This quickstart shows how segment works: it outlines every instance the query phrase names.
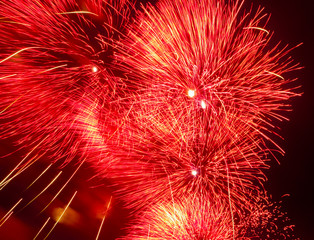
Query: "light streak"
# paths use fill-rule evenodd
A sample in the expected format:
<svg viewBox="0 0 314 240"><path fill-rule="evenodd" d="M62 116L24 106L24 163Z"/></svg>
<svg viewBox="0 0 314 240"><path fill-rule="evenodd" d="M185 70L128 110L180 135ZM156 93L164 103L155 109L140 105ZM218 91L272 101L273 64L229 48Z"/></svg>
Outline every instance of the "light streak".
<svg viewBox="0 0 314 240"><path fill-rule="evenodd" d="M28 204L23 207L23 209L25 208L33 202L47 190L58 178L62 173L62 171L61 171L48 183L50 184L46 184L48 185L38 194L29 202L28 203Z"/></svg>
<svg viewBox="0 0 314 240"><path fill-rule="evenodd" d="M7 184L24 170L26 169L34 162L33 159L34 159L38 156L36 156L27 163L19 170L18 169L23 163L32 153L35 149L36 149L41 145L43 141L45 141L48 136L47 137L43 139L25 156L16 166L0 183L0 190L2 190ZM10 178L10 177L13 173L14 175L14 176ZM18 170L16 173L14 172L17 170Z"/></svg>
<svg viewBox="0 0 314 240"><path fill-rule="evenodd" d="M50 217L48 217L48 219L46 221L37 233L33 239L34 240L36 239L45 227L48 223L50 219Z"/></svg>
<svg viewBox="0 0 314 240"><path fill-rule="evenodd" d="M0 64L8 60L22 52L25 51L32 49L38 49L38 47L26 47L28 48L24 48L19 50L7 57L0 61Z"/></svg>
<svg viewBox="0 0 314 240"><path fill-rule="evenodd" d="M55 13L58 14L62 15L75 14L92 14L90 15L99 16L97 14L87 11L74 11L72 12L67 12Z"/></svg>
<svg viewBox="0 0 314 240"><path fill-rule="evenodd" d="M53 226L44 239L44 240L48 238L48 237L59 222L63 216L66 211L73 200L77 193L77 191L76 191L71 198L61 214Z"/></svg>
<svg viewBox="0 0 314 240"><path fill-rule="evenodd" d="M45 174L52 165L51 163L47 168L42 171L39 175L26 189L27 190L28 189L36 182Z"/></svg>
<svg viewBox="0 0 314 240"><path fill-rule="evenodd" d="M112 197L113 196L111 196L106 209L104 216L102 219L98 232L95 240L98 240L100 235L101 230L104 223L105 219L107 215L107 213L109 209L111 203Z"/></svg>
<svg viewBox="0 0 314 240"><path fill-rule="evenodd" d="M6 213L4 217L3 216L1 220L0 218L0 227L8 220L13 213L13 211L20 203L23 199L22 197L10 210Z"/></svg>
<svg viewBox="0 0 314 240"><path fill-rule="evenodd" d="M60 189L54 196L50 201L45 207L45 208L42 209L40 213L41 213L46 210L49 206L60 194L70 182L81 167L85 161L81 161L79 165L75 170L71 176L67 179L66 183L64 183Z"/></svg>

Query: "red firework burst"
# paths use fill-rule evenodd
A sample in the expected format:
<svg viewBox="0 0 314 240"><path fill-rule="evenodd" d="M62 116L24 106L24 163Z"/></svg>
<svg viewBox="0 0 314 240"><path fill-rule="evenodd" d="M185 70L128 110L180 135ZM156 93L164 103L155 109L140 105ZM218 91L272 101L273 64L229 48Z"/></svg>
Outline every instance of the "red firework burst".
<svg viewBox="0 0 314 240"><path fill-rule="evenodd" d="M262 169L267 168L268 154L272 152L267 146L267 142L274 144L280 153L284 151L268 136L275 131L271 120L284 118L281 113L289 108L285 102L297 94L286 86L293 80L286 80L281 75L297 68L285 55L290 51L277 46L268 51L266 47L270 38L260 10L255 14L249 13L240 16L241 6L240 2L223 4L219 1L190 1L186 3L182 1L161 1L156 8L148 7L130 30L128 38L121 43L117 57L120 61L120 68L128 72L126 83L139 96L133 99L128 121L113 140L112 154L121 161L113 165L108 174L120 187L122 195L128 194L126 198L131 207L141 206L139 202L144 204L158 202L162 199L179 198L199 193L207 198L223 197L237 206L247 205L253 197L246 194L257 188L256 183L263 178ZM124 168L125 174L121 174Z"/></svg>
<svg viewBox="0 0 314 240"><path fill-rule="evenodd" d="M61 1L15 1L0 2L1 27L0 33L1 61L0 79L1 89L1 119L3 119L1 127L1 138L19 135L19 145L26 148L35 147L49 154L54 161L66 157L68 161L82 152L80 146L82 141L81 130L80 112L85 111L82 106L86 102L93 105L88 99L100 96L94 103L99 102L105 110L107 103L117 98L118 78L113 76L109 66L112 61L113 43L122 34L124 25L128 22L130 5L128 1ZM83 133L92 129L83 129Z"/></svg>
<svg viewBox="0 0 314 240"><path fill-rule="evenodd" d="M171 240L178 239L186 240L199 239L211 239L215 240L232 239L233 233L232 219L228 207L221 202L211 203L205 199L198 199L188 198L175 203L172 203L168 201L159 203L153 207L150 211L146 212L140 217L130 229L131 233L122 239L150 239L154 240L165 239Z"/></svg>
<svg viewBox="0 0 314 240"><path fill-rule="evenodd" d="M1 227L17 210L26 208L35 201L49 216L48 220L35 225L39 227L33 237L47 232L42 230L51 224L51 231L55 227L49 220L53 219L57 223L62 219L51 215L49 208L63 197L67 196L66 208L59 215L63 216L74 198L79 198L80 194L72 193L69 198L64 190L71 188L74 177L78 175L78 171L89 155L88 161L94 161L91 156L107 150L104 138L112 133L114 126L102 130L101 141L98 135L99 129L95 128L100 117L106 116L105 122L119 122L119 114L115 111L121 107L118 100L123 95L122 84L110 66L114 60L113 55L115 42L122 37L125 31L125 26L130 20L130 15L134 4L130 1L93 0L79 1L33 1L11 0L0 3L0 99L1 139L9 139L17 143L19 148L24 148L24 156L12 169L9 163L3 165L9 165L12 170L5 176L5 169L1 174L0 189L2 189L25 170L32 171L38 169L34 180L32 175L24 181L30 184L27 189L41 181L41 188L36 191L31 191L34 195L30 197L23 192L19 199L12 198L12 208L2 215L0 222ZM53 171L50 162L68 162L75 158L77 165L69 165L68 169ZM41 206L40 199L45 196L45 206ZM54 168L59 168L61 164L55 164ZM111 114L104 115L103 111ZM51 189L52 185L58 190ZM106 166L103 161L102 167ZM70 170L70 174L65 173Z"/></svg>
<svg viewBox="0 0 314 240"><path fill-rule="evenodd" d="M138 104L134 103L127 122L118 130L113 140L108 142L114 158L118 160L102 173L109 177L117 185L121 196L126 199L127 205L133 209L147 207L166 199L178 199L193 195L201 196L213 202L217 199L228 202L231 198L236 210L241 206L249 205L250 201L254 199L254 194L247 194L259 188L255 185L263 176L261 170L266 168L267 151L261 150L258 138L253 133L250 139L246 139L247 133L250 129L240 124L237 118L233 118L231 112L228 113L229 118L221 118L221 122L203 116L202 109L180 108L181 114L176 116L179 105L175 107L164 104L164 108L156 108L139 100ZM186 111L191 110L194 114ZM230 135L235 136L230 139Z"/></svg>
<svg viewBox="0 0 314 240"><path fill-rule="evenodd" d="M292 233L293 226L289 224L289 220L276 204L270 202L267 196L259 195L256 199L255 205L245 213L244 218L234 217L229 205L218 200L211 202L204 198L196 198L190 197L173 202L169 201L161 201L150 209L136 217L133 225L128 228L129 234L125 237L120 239L170 239L190 240L211 239L220 240L231 239L239 239L243 240L256 239L296 239Z"/></svg>
<svg viewBox="0 0 314 240"><path fill-rule="evenodd" d="M229 117L237 117L244 125L248 125L254 132L260 132L260 137L271 141L266 134L273 131L272 119L286 119L279 114L288 107L285 101L297 94L286 86L293 80L285 79L282 75L297 68L286 55L290 51L285 48L281 49L277 45L269 50L270 33L265 29L265 17L259 9L256 14L250 12L240 17L241 5L240 1L224 3L217 1L190 1L180 1L161 1L156 8L152 7L145 9L144 13L130 31L129 36L120 46L124 51L119 52L117 56L121 61L121 68L129 71L128 80L131 86L136 88L148 105L158 105L161 109L165 103L178 107L177 113L182 111L182 101L190 104L183 107L190 108L189 114L193 114L195 105L202 109L211 118L220 121L219 117L223 114L227 115L230 110L233 114Z"/></svg>

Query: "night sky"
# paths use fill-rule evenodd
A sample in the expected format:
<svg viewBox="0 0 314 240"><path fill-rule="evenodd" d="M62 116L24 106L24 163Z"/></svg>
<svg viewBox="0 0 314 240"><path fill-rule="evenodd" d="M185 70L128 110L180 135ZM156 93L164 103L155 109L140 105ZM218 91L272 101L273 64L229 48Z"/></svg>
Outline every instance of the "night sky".
<svg viewBox="0 0 314 240"><path fill-rule="evenodd" d="M298 83L302 85L301 89L303 96L292 100L293 112L288 114L290 121L282 124L282 135L284 139L280 144L286 152L285 156L279 158L281 165L273 163L271 169L267 175L269 179L266 185L266 189L272 194L274 198L279 200L281 195L290 194L282 203L283 208L296 226L295 230L297 234L301 239L308 240L314 239L314 191L313 168L314 164L313 149L314 142L313 138L314 134L314 86L313 75L314 63L313 59L314 49L314 16L312 13L313 7L311 1L285 1L281 0L271 1L262 0L257 2L266 7L266 11L271 13L271 17L268 27L275 32L274 39L290 46L295 46L302 42L304 44L292 51L291 56L305 68L296 72L291 76L297 76L299 79Z"/></svg>

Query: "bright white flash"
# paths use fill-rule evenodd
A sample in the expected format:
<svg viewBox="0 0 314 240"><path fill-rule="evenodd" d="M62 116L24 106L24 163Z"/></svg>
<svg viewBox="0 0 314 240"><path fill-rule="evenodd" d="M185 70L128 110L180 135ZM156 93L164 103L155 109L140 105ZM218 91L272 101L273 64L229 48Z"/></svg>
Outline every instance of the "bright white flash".
<svg viewBox="0 0 314 240"><path fill-rule="evenodd" d="M98 72L98 69L95 65L92 69L92 70L94 73Z"/></svg>
<svg viewBox="0 0 314 240"><path fill-rule="evenodd" d="M201 106L204 110L206 108L206 104L204 100L201 100Z"/></svg>
<svg viewBox="0 0 314 240"><path fill-rule="evenodd" d="M195 90L189 89L188 91L188 95L191 99L192 98L195 96Z"/></svg>

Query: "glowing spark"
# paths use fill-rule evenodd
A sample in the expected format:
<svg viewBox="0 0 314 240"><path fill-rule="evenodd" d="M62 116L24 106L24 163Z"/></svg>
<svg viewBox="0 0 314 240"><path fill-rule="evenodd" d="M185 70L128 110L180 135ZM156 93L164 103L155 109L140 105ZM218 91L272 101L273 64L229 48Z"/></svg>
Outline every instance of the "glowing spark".
<svg viewBox="0 0 314 240"><path fill-rule="evenodd" d="M103 225L108 211L111 204L112 196L111 196L107 206L107 208L105 212L104 216L101 222L101 225L100 226L95 240L98 240L100 235L101 230Z"/></svg>
<svg viewBox="0 0 314 240"><path fill-rule="evenodd" d="M265 70L265 72L269 73L270 74L274 75L282 79L283 80L285 80L282 76L273 72Z"/></svg>
<svg viewBox="0 0 314 240"><path fill-rule="evenodd" d="M39 175L26 189L26 190L30 188L40 177L44 175L47 170L53 165L51 163L47 168L42 171Z"/></svg>
<svg viewBox="0 0 314 240"><path fill-rule="evenodd" d="M36 73L38 74L42 74L47 72L52 71L56 69L66 67L67 65L68 64L64 64L62 65L53 67L49 69L47 69L41 72Z"/></svg>
<svg viewBox="0 0 314 240"><path fill-rule="evenodd" d="M202 109L205 109L206 108L206 104L204 100L201 100L201 105Z"/></svg>
<svg viewBox="0 0 314 240"><path fill-rule="evenodd" d="M250 26L252 27L245 27L242 29L254 29L258 30L263 31L268 34L270 34L268 33L270 32L265 29L260 27L256 27Z"/></svg>
<svg viewBox="0 0 314 240"><path fill-rule="evenodd" d="M1 220L0 218L0 227L6 222L13 213L13 211L17 206L23 199L22 197L7 213Z"/></svg>
<svg viewBox="0 0 314 240"><path fill-rule="evenodd" d="M44 240L47 239L47 238L59 222L63 216L66 211L73 200L77 193L77 190L73 195L68 203L59 217L53 226L44 239Z"/></svg>
<svg viewBox="0 0 314 240"><path fill-rule="evenodd" d="M24 96L22 95L16 99L6 107L2 110L1 109L0 114L2 114L8 109L16 102L22 97Z"/></svg>
<svg viewBox="0 0 314 240"><path fill-rule="evenodd" d="M98 69L95 65L92 69L92 70L94 73L98 72Z"/></svg>
<svg viewBox="0 0 314 240"><path fill-rule="evenodd" d="M37 233L33 239L34 240L36 239L45 227L49 221L50 219L50 217L48 217L48 219L46 221Z"/></svg>
<svg viewBox="0 0 314 240"><path fill-rule="evenodd" d="M81 167L85 161L84 159L83 161L81 161L80 165L76 168L72 175L68 178L65 184L63 184L59 191L58 191L50 201L44 208L45 209L42 209L40 213L41 213L48 208L48 207L59 195L69 183Z"/></svg>
<svg viewBox="0 0 314 240"><path fill-rule="evenodd" d="M189 89L188 91L188 95L191 99L192 98L195 96L195 90Z"/></svg>
<svg viewBox="0 0 314 240"><path fill-rule="evenodd" d="M47 140L45 139L49 136L45 136L47 137L45 138L34 147L33 148L17 165L0 183L0 190L2 189L13 179L22 171L26 169L29 165L26 163L24 167L22 164L31 154L31 153L41 145L43 141ZM14 176L10 178L10 177L17 169L17 172ZM18 168L22 165L23 166L22 169L20 169ZM34 159L36 157L35 155Z"/></svg>
<svg viewBox="0 0 314 240"><path fill-rule="evenodd" d="M191 173L194 177L195 176L198 174L197 170L192 170Z"/></svg>
<svg viewBox="0 0 314 240"><path fill-rule="evenodd" d="M13 211L8 212L1 220L0 222L0 226L1 228L3 224L10 218L13 213Z"/></svg>
<svg viewBox="0 0 314 240"><path fill-rule="evenodd" d="M33 202L47 190L57 179L62 173L62 171L60 171L46 187L38 194L26 205L22 208L24 209L25 208Z"/></svg>
<svg viewBox="0 0 314 240"><path fill-rule="evenodd" d="M72 12L67 12L57 13L55 14L61 15L76 14L90 14L98 17L98 15L94 13L87 11L74 11Z"/></svg>
<svg viewBox="0 0 314 240"><path fill-rule="evenodd" d="M8 60L18 54L24 51L30 50L31 49L35 49L39 47L27 47L29 48L24 48L20 50L19 50L16 52L12 54L4 59L0 61L0 64Z"/></svg>

